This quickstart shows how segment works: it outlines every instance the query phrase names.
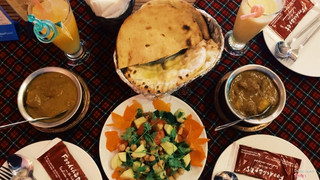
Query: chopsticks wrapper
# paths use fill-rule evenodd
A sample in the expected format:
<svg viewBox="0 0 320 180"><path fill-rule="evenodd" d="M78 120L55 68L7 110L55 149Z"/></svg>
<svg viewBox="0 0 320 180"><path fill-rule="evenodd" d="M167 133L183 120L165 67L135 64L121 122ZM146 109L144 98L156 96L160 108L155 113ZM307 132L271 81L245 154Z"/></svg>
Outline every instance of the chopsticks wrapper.
<svg viewBox="0 0 320 180"><path fill-rule="evenodd" d="M243 174L261 179L278 180L293 180L297 179L297 174L301 163L301 159L281 154L271 152L242 145L239 145L239 148L236 162L234 171Z"/></svg>
<svg viewBox="0 0 320 180"><path fill-rule="evenodd" d="M95 14L97 16L105 18L116 18L123 14L127 9L128 9L130 0L85 0Z"/></svg>
<svg viewBox="0 0 320 180"><path fill-rule="evenodd" d="M42 165L52 180L87 180L87 178L76 161L70 153L66 145L59 138L55 138L45 147L41 151L38 156L37 159Z"/></svg>
<svg viewBox="0 0 320 180"><path fill-rule="evenodd" d="M282 11L269 23L269 27L279 36L283 39L286 39L289 35L296 27L301 20L306 16L306 20L312 19L310 16L315 16L311 14L307 18L307 13L316 5L310 0L286 0L286 5Z"/></svg>

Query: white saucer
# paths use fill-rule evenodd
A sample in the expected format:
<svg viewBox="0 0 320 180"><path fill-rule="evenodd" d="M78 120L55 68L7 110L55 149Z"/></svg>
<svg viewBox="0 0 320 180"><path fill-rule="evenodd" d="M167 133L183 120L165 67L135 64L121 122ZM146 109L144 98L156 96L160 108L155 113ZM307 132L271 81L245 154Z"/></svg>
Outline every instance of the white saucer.
<svg viewBox="0 0 320 180"><path fill-rule="evenodd" d="M233 171L235 163L237 156L237 151L235 151L240 144L248 146L259 149L267 150L268 151L282 154L298 158L302 160L299 171L297 174L297 180L314 180L319 179L318 175L316 170L310 161L304 153L299 149L295 146L289 142L278 137L269 135L251 135L240 139L236 141L227 147L220 156L217 161L214 168L212 175L212 180L215 174L222 171ZM258 178L255 178L236 173L239 179L255 180Z"/></svg>
<svg viewBox="0 0 320 180"><path fill-rule="evenodd" d="M84 150L77 146L68 142L63 141L63 142L67 147L70 152L77 162L89 180L102 180L102 177L98 167L94 161L89 154L87 154ZM36 152L38 152L50 142L49 140L45 140L47 141L42 141L31 144L17 151L15 154L20 154L28 158L33 162L34 168L34 176L39 180L41 180L50 179L49 175L48 175L43 167L39 161L34 158Z"/></svg>
<svg viewBox="0 0 320 180"><path fill-rule="evenodd" d="M295 72L306 76L315 77L320 77L320 54L319 50L320 34L320 30L316 32L316 33L301 50L298 57L297 61L293 63L287 62L275 57L279 62L291 70ZM320 13L320 7L314 6L305 16L299 23L292 32L287 38L286 42L290 42L290 41L303 27L308 26L309 22L318 14ZM263 31L264 38L267 46L272 54L274 55L275 50L275 46L278 41L284 40L278 36L268 25ZM297 41L296 44L292 44L295 46L298 45L300 41ZM319 5L320 0L315 0Z"/></svg>

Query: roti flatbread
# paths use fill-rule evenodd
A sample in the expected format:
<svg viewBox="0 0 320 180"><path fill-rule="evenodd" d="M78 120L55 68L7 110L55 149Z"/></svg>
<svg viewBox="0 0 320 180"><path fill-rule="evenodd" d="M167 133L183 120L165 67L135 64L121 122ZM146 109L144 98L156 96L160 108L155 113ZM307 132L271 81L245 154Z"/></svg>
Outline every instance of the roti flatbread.
<svg viewBox="0 0 320 180"><path fill-rule="evenodd" d="M136 12L127 18L122 25L119 31L117 39L116 47L118 63L118 68L124 68L139 64L143 64L151 62L163 57L169 56L178 52L182 49L189 48L196 46L204 37L207 38L208 34L207 27L203 18L200 13L195 10L195 8L186 2L181 0L174 0L170 1L166 0L155 0L147 3ZM199 25L206 27L203 30Z"/></svg>

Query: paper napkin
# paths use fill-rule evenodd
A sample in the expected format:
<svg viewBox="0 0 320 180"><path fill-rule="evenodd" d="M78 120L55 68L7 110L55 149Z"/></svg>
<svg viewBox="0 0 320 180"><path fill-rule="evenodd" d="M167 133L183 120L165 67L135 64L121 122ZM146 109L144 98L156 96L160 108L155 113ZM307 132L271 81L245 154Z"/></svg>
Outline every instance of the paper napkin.
<svg viewBox="0 0 320 180"><path fill-rule="evenodd" d="M97 16L105 18L116 18L123 14L127 9L129 6L130 0L85 0L95 14Z"/></svg>

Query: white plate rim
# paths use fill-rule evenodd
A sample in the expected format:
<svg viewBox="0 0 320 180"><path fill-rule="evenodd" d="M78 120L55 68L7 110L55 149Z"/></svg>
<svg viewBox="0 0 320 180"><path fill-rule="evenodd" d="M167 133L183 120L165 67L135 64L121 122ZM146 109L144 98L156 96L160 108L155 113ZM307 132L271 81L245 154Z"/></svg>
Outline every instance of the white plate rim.
<svg viewBox="0 0 320 180"><path fill-rule="evenodd" d="M233 148L232 146L241 144L260 149L262 149L290 156L298 158L302 160L298 174L297 180L313 180L319 178L315 169L311 162L303 152L291 143L283 139L276 136L263 134L257 134L255 135L250 135L242 138L234 142L227 147L220 155L214 167L212 174L212 180L213 180L214 175L221 171L226 170L233 171L234 167L230 167L232 163L229 163L229 165L226 165L226 161L230 162L234 162L236 159L236 152L231 152ZM239 179L256 180L257 178L247 176L236 173ZM227 158L231 156L235 157ZM303 177L304 174L307 177ZM270 144L270 142L273 143L274 144Z"/></svg>
<svg viewBox="0 0 320 180"><path fill-rule="evenodd" d="M101 132L99 144L99 152L101 164L105 173L107 177L111 180L113 171L110 166L111 158L117 153L113 152L109 152L106 148L106 142L105 131L116 130L116 129L110 126L106 126L106 124L112 123L111 112L105 123ZM124 101L119 105L112 111L121 115L122 115L126 106L131 104L134 99L141 103L142 107L143 107L144 111L150 111L155 109L152 104L152 100L151 100L140 94L132 97ZM171 102L171 110L173 113L176 109L181 108L185 110L187 114L192 114L193 119L198 121L203 127L203 123L195 111L187 104L183 101L178 98L171 95L168 95L162 98L165 102ZM194 179L198 179L202 173L206 163L207 158L208 146L208 142L203 145L206 157L202 162L203 166L199 167L192 166L190 171L185 171L184 174L179 176L179 179L185 179L189 178ZM203 138L207 138L207 137L205 128L199 137ZM178 107L173 107L175 103L182 105Z"/></svg>
<svg viewBox="0 0 320 180"><path fill-rule="evenodd" d="M102 180L102 177L99 169L97 165L90 155L85 151L81 148L76 145L69 142L63 141L63 142L67 147L69 151L77 162L82 170L84 172L88 179ZM49 140L43 140L45 141L41 141L30 144L22 148L16 152L14 153L16 154L20 154L31 160L32 160L34 167L34 176L38 179L50 179L49 175L48 175L43 167L39 161L34 158L35 154L34 153L41 150L44 147L51 141ZM2 165L7 166L6 162Z"/></svg>

